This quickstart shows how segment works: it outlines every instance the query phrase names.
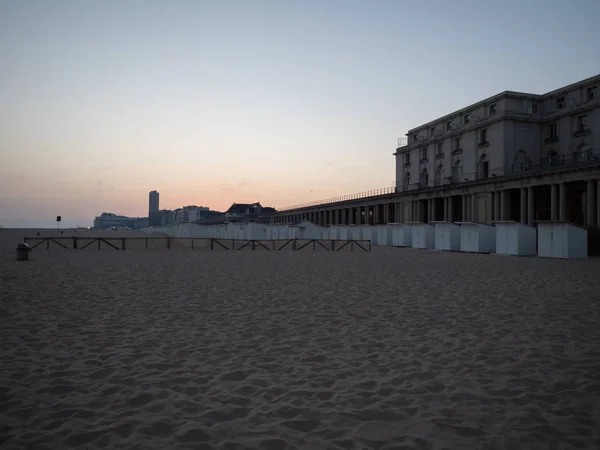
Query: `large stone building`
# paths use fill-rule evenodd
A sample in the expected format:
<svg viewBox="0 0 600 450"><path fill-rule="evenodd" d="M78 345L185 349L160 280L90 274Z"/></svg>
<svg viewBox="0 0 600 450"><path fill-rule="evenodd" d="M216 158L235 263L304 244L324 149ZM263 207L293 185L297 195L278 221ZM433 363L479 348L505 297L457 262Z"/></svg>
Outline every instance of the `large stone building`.
<svg viewBox="0 0 600 450"><path fill-rule="evenodd" d="M320 224L375 224L395 222L470 221L485 223L502 220L514 220L531 224L541 220L565 220L591 228L600 226L600 126L599 75L542 95L506 91L413 129L407 133L406 145L399 146L394 154L396 159L396 192L347 200L327 202L278 212L270 221L286 223L301 219L312 220Z"/></svg>

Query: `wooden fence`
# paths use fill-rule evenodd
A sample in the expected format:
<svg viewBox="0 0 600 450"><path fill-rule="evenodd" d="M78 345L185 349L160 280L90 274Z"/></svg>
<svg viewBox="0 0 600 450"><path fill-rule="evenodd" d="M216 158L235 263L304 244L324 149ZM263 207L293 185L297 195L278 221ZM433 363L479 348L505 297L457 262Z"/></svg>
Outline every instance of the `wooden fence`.
<svg viewBox="0 0 600 450"><path fill-rule="evenodd" d="M286 250L299 251L305 249L333 251L371 251L371 242L367 240L294 239L272 240L244 240L211 238L159 237L59 237L25 237L24 242L30 244L30 251L44 245L46 249L61 248L71 250L82 250L93 246L98 249L130 250L137 249L147 250L180 248L239 251L244 250L254 250L279 251ZM165 243L156 248L153 244L157 242Z"/></svg>

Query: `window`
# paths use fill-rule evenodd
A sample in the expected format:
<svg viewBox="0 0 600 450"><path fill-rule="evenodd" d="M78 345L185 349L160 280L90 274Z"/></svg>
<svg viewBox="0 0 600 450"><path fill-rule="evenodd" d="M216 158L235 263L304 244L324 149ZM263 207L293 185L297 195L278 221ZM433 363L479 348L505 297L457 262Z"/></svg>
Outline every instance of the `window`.
<svg viewBox="0 0 600 450"><path fill-rule="evenodd" d="M574 160L577 162L588 161L590 158L591 150L584 141L583 143L579 144L573 156L574 156Z"/></svg>
<svg viewBox="0 0 600 450"><path fill-rule="evenodd" d="M597 96L597 86L594 86L587 89L587 98L588 100L592 100L596 98Z"/></svg>
<svg viewBox="0 0 600 450"><path fill-rule="evenodd" d="M535 102L533 102L532 105L532 113L537 114L538 112L538 104Z"/></svg>
<svg viewBox="0 0 600 450"><path fill-rule="evenodd" d="M550 150L548 153L548 159L551 166L556 166L560 164L560 161L559 156L557 152L553 150Z"/></svg>
<svg viewBox="0 0 600 450"><path fill-rule="evenodd" d="M548 125L548 139L555 139L557 136L557 124L555 123L553 123Z"/></svg>
<svg viewBox="0 0 600 450"><path fill-rule="evenodd" d="M425 161L429 158L428 157L427 147L423 147L422 149L421 147L421 161Z"/></svg>
<svg viewBox="0 0 600 450"><path fill-rule="evenodd" d="M452 174L453 180L454 182L458 182L462 181L462 162L459 160L457 160L454 165L452 169L453 173Z"/></svg>
<svg viewBox="0 0 600 450"><path fill-rule="evenodd" d="M416 143L418 140L418 135L416 132L413 136L413 143Z"/></svg>
<svg viewBox="0 0 600 450"><path fill-rule="evenodd" d="M465 114L463 117L463 124L465 124L465 125L470 123L470 114Z"/></svg>
<svg viewBox="0 0 600 450"><path fill-rule="evenodd" d="M479 166L480 172L480 176L481 178L485 178L489 177L489 162L486 154L483 154L480 158L480 168Z"/></svg>
<svg viewBox="0 0 600 450"><path fill-rule="evenodd" d="M454 143L454 151L457 151L461 149L461 138L455 138Z"/></svg>
<svg viewBox="0 0 600 450"><path fill-rule="evenodd" d="M446 130L448 131L452 130L452 121L447 121L446 126Z"/></svg>
<svg viewBox="0 0 600 450"><path fill-rule="evenodd" d="M438 165L436 173L436 177L435 181L438 186L443 184L444 172L444 168L442 164Z"/></svg>
<svg viewBox="0 0 600 450"><path fill-rule="evenodd" d="M484 129L480 130L480 138L479 142L480 144L484 144L487 143L487 129Z"/></svg>
<svg viewBox="0 0 600 450"><path fill-rule="evenodd" d="M428 186L428 172L426 168L424 168L421 173L420 182L420 187L424 188Z"/></svg>
<svg viewBox="0 0 600 450"><path fill-rule="evenodd" d="M444 146L443 142L441 142L437 144L437 150L436 157L443 157L444 155Z"/></svg>
<svg viewBox="0 0 600 450"><path fill-rule="evenodd" d="M556 98L556 109L564 109L565 107L565 97L563 96Z"/></svg>
<svg viewBox="0 0 600 450"><path fill-rule="evenodd" d="M406 153L404 156L404 161L405 165L410 165L410 153Z"/></svg>
<svg viewBox="0 0 600 450"><path fill-rule="evenodd" d="M489 115L495 115L497 111L497 105L495 104L493 104L489 106Z"/></svg>
<svg viewBox="0 0 600 450"><path fill-rule="evenodd" d="M577 121L577 128L578 132L588 131L587 130L588 128L587 115L581 115L583 116L578 116Z"/></svg>
<svg viewBox="0 0 600 450"><path fill-rule="evenodd" d="M436 129L433 127L431 128L430 129L430 136L435 136Z"/></svg>
<svg viewBox="0 0 600 450"><path fill-rule="evenodd" d="M411 173L407 172L404 177L404 190L408 190L410 186L410 174Z"/></svg>

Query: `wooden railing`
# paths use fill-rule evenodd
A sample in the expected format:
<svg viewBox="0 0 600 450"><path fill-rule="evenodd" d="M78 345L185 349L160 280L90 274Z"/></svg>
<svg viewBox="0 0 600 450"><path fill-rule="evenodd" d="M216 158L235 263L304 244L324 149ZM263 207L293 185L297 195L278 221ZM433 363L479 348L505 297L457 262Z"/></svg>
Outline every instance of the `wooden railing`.
<svg viewBox="0 0 600 450"><path fill-rule="evenodd" d="M328 251L364 251L369 253L372 249L370 240L306 239L277 239L273 240L259 239L235 239L168 237L160 237L25 237L23 242L31 244L30 251L35 249L46 243L45 247L49 250L57 247L69 250L83 250L95 244L98 250L109 248L116 250L126 250L141 249L139 243L143 243L143 249L147 251L153 242L163 242L166 244L161 248L170 250L175 244L177 248L200 249L239 251L244 249L255 250L280 251L285 249L295 251L312 248L312 250L322 249ZM138 243L138 245L128 245L129 240Z"/></svg>

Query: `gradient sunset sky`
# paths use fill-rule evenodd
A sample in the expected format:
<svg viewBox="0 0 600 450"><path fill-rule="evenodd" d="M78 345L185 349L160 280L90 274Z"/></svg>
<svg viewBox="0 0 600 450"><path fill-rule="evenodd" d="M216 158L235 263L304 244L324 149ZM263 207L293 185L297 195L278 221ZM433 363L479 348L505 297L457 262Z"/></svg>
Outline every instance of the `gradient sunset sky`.
<svg viewBox="0 0 600 450"><path fill-rule="evenodd" d="M149 191L157 189L161 196L161 208L171 209L192 204L225 210L234 202L260 202L266 206L279 207L393 185L395 143L411 128L504 90L542 93L600 73L600 0L420 0L279 0L163 0L0 0L0 225L7 227L55 226L55 215L63 215L64 226L90 225L97 214L111 212L133 216L147 216Z"/></svg>

